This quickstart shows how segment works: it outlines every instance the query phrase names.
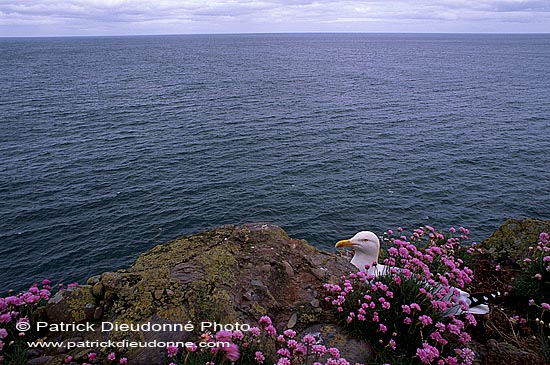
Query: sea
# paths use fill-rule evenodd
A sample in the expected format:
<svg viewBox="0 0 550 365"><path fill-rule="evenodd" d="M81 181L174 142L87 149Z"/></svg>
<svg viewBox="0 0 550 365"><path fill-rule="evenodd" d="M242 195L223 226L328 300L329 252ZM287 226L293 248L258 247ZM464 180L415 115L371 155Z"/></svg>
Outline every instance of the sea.
<svg viewBox="0 0 550 365"><path fill-rule="evenodd" d="M550 220L550 34L229 34L223 35L27 38L0 38L0 293L21 289L46 278L56 283L83 282L93 275L130 266L140 254L158 244L227 224L271 222L281 226L290 236L304 240L321 249L334 250L334 243L361 230L383 231L402 227L407 231L429 224L440 230L463 226L470 230L470 242L480 242L509 218L533 217Z"/></svg>

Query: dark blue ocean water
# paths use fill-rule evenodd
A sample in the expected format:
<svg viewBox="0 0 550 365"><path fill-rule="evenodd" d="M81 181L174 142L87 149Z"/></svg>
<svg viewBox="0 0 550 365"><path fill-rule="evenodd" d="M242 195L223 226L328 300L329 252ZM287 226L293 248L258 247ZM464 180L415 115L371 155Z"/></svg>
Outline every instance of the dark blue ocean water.
<svg viewBox="0 0 550 365"><path fill-rule="evenodd" d="M67 282L130 265L139 254L159 243L228 223L268 221L281 225L291 236L304 239L321 248L330 249L334 242L364 229L376 230L432 224L439 228L465 226L471 229L473 240L481 241L509 217L534 217L550 219L550 35L400 35L319 34L313 35L244 35L15 39L0 39L0 290L19 288L43 278Z"/></svg>

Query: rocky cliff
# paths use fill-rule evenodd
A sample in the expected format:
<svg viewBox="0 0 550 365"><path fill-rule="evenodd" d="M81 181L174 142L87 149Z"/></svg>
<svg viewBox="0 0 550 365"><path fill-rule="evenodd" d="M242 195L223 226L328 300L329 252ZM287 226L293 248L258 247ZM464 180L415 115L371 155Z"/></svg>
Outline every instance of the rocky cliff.
<svg viewBox="0 0 550 365"><path fill-rule="evenodd" d="M328 343L340 347L348 359L358 361L368 355L368 345L357 346L357 341L349 338L330 322L321 308L320 290L323 284L355 269L349 262L349 258L318 250L302 240L292 239L280 228L274 225L258 223L239 226L224 226L205 233L183 238L156 247L141 255L130 268L113 272L107 272L89 279L87 284L59 294L51 300L47 310L50 321L67 323L81 321L131 323L183 324L190 323L197 327L203 322L222 324L248 324L254 326L262 315L269 314L277 328L292 328L299 332L310 331L320 332ZM68 338L93 341L102 340L184 341L197 339L197 332L167 332L95 331L91 332L64 332L57 335L51 333L49 339L64 340ZM126 354L131 364L153 364L166 357L166 349L147 348L130 351ZM51 358L50 363L58 363L68 354L77 359L84 357L91 349L77 349Z"/></svg>
<svg viewBox="0 0 550 365"><path fill-rule="evenodd" d="M150 323L160 324L191 323L197 328L203 322L222 324L243 324L256 325L261 315L269 314L277 328L294 328L298 333L318 332L327 345L338 346L349 361L366 362L369 358L369 346L347 336L322 309L322 285L354 270L347 257L318 250L304 241L291 238L280 228L274 225L257 223L238 226L224 226L205 233L179 239L156 247L141 255L131 267L115 272L107 272L89 279L87 284L57 294L48 305L47 314L51 323L99 323L103 322L131 324ZM496 276L494 268L497 263L513 265L541 231L550 231L550 221L528 220L510 220L482 244L491 254L480 264L477 287L508 287L512 275ZM481 320L475 335L481 364L495 364L505 360L509 363L545 363L531 343L526 349L502 333L509 323L497 323L500 312ZM198 331L181 332L159 331L120 331L77 331L51 332L46 335L48 340L66 341L129 340L150 341L154 340L171 341L197 340ZM125 355L132 364L161 364L166 357L166 349L154 348L128 349ZM36 363L61 364L68 355L79 361L94 349L71 349L62 348L35 359Z"/></svg>

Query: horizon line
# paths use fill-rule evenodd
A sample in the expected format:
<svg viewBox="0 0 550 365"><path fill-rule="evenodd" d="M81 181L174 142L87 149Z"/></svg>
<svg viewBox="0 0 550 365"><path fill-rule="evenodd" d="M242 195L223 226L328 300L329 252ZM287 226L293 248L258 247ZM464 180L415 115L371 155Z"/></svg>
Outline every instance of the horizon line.
<svg viewBox="0 0 550 365"><path fill-rule="evenodd" d="M550 32L395 32L387 31L389 32L379 31L375 32L345 31L318 31L296 32L291 31L287 32L225 32L199 33L176 33L126 34L107 34L85 35L34 35L30 36L22 35L18 35L8 36L0 35L0 39L17 38L81 38L104 37L136 37L175 36L208 36L231 35L310 35L335 34L333 35L344 34L371 35L391 34L398 35L549 35Z"/></svg>

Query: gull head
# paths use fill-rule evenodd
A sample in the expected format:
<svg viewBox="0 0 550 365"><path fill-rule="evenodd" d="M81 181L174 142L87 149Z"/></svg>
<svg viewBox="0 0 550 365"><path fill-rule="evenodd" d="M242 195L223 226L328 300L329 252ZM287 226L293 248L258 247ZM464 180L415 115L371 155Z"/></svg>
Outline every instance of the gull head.
<svg viewBox="0 0 550 365"><path fill-rule="evenodd" d="M345 247L353 247L356 255L366 256L373 259L375 262L378 258L380 247L380 243L379 239L376 234L370 231L361 231L356 234L350 239L338 241L335 246L336 248ZM371 262L368 264L372 264L372 260Z"/></svg>

